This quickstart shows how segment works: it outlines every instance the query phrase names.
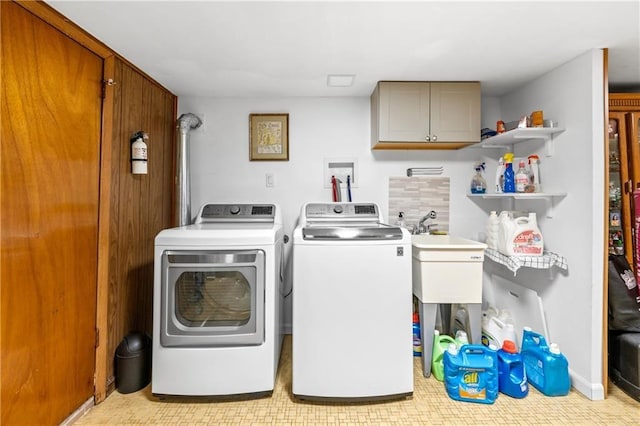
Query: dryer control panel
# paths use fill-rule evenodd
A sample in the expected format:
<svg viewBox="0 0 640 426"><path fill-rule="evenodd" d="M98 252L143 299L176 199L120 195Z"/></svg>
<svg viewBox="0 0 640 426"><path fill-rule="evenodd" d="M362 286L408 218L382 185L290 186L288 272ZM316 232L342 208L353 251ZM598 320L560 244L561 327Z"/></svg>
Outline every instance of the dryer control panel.
<svg viewBox="0 0 640 426"><path fill-rule="evenodd" d="M201 209L196 219L195 223L232 222L274 222L276 211L275 205L269 204L205 204Z"/></svg>

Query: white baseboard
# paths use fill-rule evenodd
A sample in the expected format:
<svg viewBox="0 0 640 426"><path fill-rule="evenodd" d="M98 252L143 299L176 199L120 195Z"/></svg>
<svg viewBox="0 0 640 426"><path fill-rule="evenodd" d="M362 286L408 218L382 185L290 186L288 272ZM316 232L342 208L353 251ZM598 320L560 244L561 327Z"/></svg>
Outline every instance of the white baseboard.
<svg viewBox="0 0 640 426"><path fill-rule="evenodd" d="M62 422L61 421L60 426L69 426L76 422L79 419L94 406L94 397L92 396L69 416Z"/></svg>
<svg viewBox="0 0 640 426"><path fill-rule="evenodd" d="M604 390L604 386L600 383L591 383L580 376L576 374L570 369L569 374L570 372L571 384L576 390L581 393L586 397L591 400L605 400Z"/></svg>

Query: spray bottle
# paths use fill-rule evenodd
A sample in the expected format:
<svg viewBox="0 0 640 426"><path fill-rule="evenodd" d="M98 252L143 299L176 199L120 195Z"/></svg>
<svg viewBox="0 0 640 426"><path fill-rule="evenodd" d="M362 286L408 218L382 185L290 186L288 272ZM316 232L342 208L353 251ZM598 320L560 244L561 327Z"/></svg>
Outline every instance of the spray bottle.
<svg viewBox="0 0 640 426"><path fill-rule="evenodd" d="M503 189L504 193L516 193L515 182L515 174L512 163L513 163L514 154L510 152L503 155L505 164L504 179L504 187Z"/></svg>
<svg viewBox="0 0 640 426"><path fill-rule="evenodd" d="M497 170L496 168L495 187L495 192L498 193L503 193L504 177L505 166L503 157L500 157L498 161Z"/></svg>
<svg viewBox="0 0 640 426"><path fill-rule="evenodd" d="M484 170L485 162L476 164L475 169L475 173L471 181L470 190L472 194L485 194L487 187L486 181L482 175L482 173Z"/></svg>

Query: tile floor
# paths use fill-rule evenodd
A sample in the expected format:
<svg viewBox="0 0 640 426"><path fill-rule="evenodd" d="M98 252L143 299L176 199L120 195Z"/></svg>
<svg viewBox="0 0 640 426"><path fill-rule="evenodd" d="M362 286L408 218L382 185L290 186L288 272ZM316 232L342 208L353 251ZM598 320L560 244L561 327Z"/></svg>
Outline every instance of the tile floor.
<svg viewBox="0 0 640 426"><path fill-rule="evenodd" d="M501 394L492 405L461 402L450 399L445 392L444 385L432 377L427 379L422 376L419 358L414 358L414 376L415 384L413 397L396 401L360 404L316 403L301 402L293 398L291 391L291 336L286 336L275 388L271 397L249 400L219 402L184 400L160 401L151 395L150 386L132 394L121 394L115 391L102 403L94 407L74 424L79 425L115 424L122 425L316 425L449 425L453 424L470 425L621 425L640 424L640 403L629 397L614 385L610 385L608 398L603 401L591 401L573 389L567 397L547 397L532 388L526 398L517 400Z"/></svg>

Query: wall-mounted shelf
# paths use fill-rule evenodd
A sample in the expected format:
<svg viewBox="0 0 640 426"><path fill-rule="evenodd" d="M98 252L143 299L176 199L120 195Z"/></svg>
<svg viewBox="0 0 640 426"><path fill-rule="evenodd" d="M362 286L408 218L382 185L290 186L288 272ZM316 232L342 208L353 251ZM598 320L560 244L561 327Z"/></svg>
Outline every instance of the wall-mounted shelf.
<svg viewBox="0 0 640 426"><path fill-rule="evenodd" d="M467 194L468 197L472 199L476 198L489 199L501 199L506 200L510 204L504 209L509 210L513 210L514 208L513 204L514 200L543 200L546 204L547 217L552 218L556 201L566 197L567 193L486 193L484 194Z"/></svg>
<svg viewBox="0 0 640 426"><path fill-rule="evenodd" d="M482 148L500 148L513 151L513 145L532 140L541 140L545 141L546 156L550 157L554 155L553 138L554 135L565 131L565 128L549 127L543 127L539 128L517 128L495 136L484 139L479 143L472 146Z"/></svg>
<svg viewBox="0 0 640 426"><path fill-rule="evenodd" d="M515 276L519 268L524 267L539 269L550 269L554 266L564 270L568 269L567 259L559 254L551 252L545 250L542 256L508 256L503 254L496 250L487 248L485 251L485 258L505 266L514 273Z"/></svg>

